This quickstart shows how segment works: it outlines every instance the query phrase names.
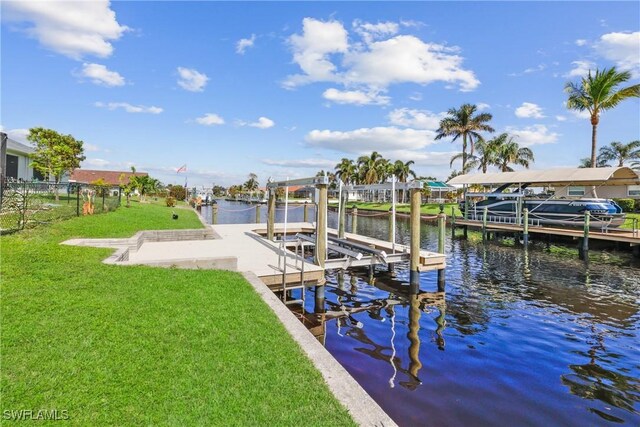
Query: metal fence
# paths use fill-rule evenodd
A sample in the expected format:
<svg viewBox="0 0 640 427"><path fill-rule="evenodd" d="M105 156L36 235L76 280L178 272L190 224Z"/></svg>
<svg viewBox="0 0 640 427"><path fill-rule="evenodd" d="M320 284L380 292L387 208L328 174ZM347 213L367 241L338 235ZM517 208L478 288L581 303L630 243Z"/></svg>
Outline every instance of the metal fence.
<svg viewBox="0 0 640 427"><path fill-rule="evenodd" d="M8 233L76 216L97 214L115 210L121 204L121 191L118 187L110 188L85 184L56 184L44 182L5 182L0 188L0 233Z"/></svg>

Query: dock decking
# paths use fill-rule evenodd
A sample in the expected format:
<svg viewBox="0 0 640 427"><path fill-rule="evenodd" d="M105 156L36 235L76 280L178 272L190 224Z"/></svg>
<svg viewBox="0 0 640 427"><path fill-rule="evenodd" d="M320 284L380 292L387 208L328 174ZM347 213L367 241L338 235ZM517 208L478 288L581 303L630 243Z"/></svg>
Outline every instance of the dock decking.
<svg viewBox="0 0 640 427"><path fill-rule="evenodd" d="M610 229L605 232L592 229L589 232L589 239L628 243L632 245L640 245L640 233L631 230L619 229ZM585 235L582 229L563 228L542 226L531 226L527 227L530 234L541 234L573 237L581 238ZM501 231L522 232L524 228L520 225L504 223L487 222L486 229L490 231ZM482 221L476 220L467 220L455 218L455 226L467 226L475 228L482 229L483 225Z"/></svg>

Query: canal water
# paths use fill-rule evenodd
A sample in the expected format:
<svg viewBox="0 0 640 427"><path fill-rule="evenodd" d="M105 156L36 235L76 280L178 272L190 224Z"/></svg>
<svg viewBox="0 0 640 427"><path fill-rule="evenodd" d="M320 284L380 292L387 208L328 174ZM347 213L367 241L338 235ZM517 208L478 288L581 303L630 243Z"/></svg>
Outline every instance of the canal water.
<svg viewBox="0 0 640 427"><path fill-rule="evenodd" d="M445 301L429 298L427 293L436 290L436 273L422 273L420 288L426 298L412 298L409 294L407 265L399 266L393 274L381 268L371 277L367 268L343 273L329 271L325 307L327 318L322 324L320 339L331 353L398 424L443 426L452 425L640 425L640 353L639 346L640 308L640 266L625 261L584 263L573 257L554 254L535 246L528 251L491 242L486 244L454 239L448 234L446 245L447 260ZM388 236L388 221L384 216L358 217L358 233L384 239ZM248 205L224 202L220 207L219 222L255 222L255 210L238 211ZM423 223L421 239L423 249L437 249L437 228ZM397 242L408 243L409 224L398 219ZM289 221L301 221L303 209L295 208L289 212ZM314 291L307 291L307 311L314 312ZM337 216L333 212L329 218L329 227L337 227ZM238 210L225 216L224 209Z"/></svg>

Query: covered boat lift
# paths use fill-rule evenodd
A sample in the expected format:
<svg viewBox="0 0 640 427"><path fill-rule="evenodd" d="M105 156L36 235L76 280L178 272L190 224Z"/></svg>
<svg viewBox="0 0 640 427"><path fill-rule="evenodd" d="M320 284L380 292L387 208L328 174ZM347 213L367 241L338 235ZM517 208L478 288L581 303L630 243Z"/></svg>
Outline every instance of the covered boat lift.
<svg viewBox="0 0 640 427"><path fill-rule="evenodd" d="M460 222L452 218L455 231L455 225L463 226L466 237L468 226L481 227L485 238L488 228L522 232L525 246L528 242L529 232L541 232L546 234L569 235L581 238L581 253L586 256L589 237L602 240L626 242L637 248L640 243L640 232L637 222L634 218L631 231L613 230L603 227L600 232L589 231L589 212L585 212L584 225L583 230L571 230L564 227L560 228L543 226L533 218L529 218L529 212L523 208L524 193L520 192L514 193L499 193L499 198L517 198L516 216L508 221L503 217L491 217L485 208L480 214L470 209L470 199L477 197L495 197L497 193L485 192L471 192L469 187L476 186L492 187L510 184L520 189L524 185L535 187L553 187L590 186L596 189L603 186L635 185L640 184L640 176L629 167L607 167L603 168L557 168L541 170L526 170L522 171L459 175L448 181L449 185L462 186L464 190L464 218ZM546 200L553 200L555 196L551 196Z"/></svg>

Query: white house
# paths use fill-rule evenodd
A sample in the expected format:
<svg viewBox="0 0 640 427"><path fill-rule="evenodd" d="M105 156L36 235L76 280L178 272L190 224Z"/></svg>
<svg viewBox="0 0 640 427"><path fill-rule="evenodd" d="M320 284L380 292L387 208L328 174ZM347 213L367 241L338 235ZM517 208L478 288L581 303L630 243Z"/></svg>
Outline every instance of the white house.
<svg viewBox="0 0 640 427"><path fill-rule="evenodd" d="M34 179L42 180L43 178L41 174L30 166L31 161L29 157L34 151L34 148L16 141L10 138L7 138L5 161L5 175L8 180L17 180L30 181Z"/></svg>

